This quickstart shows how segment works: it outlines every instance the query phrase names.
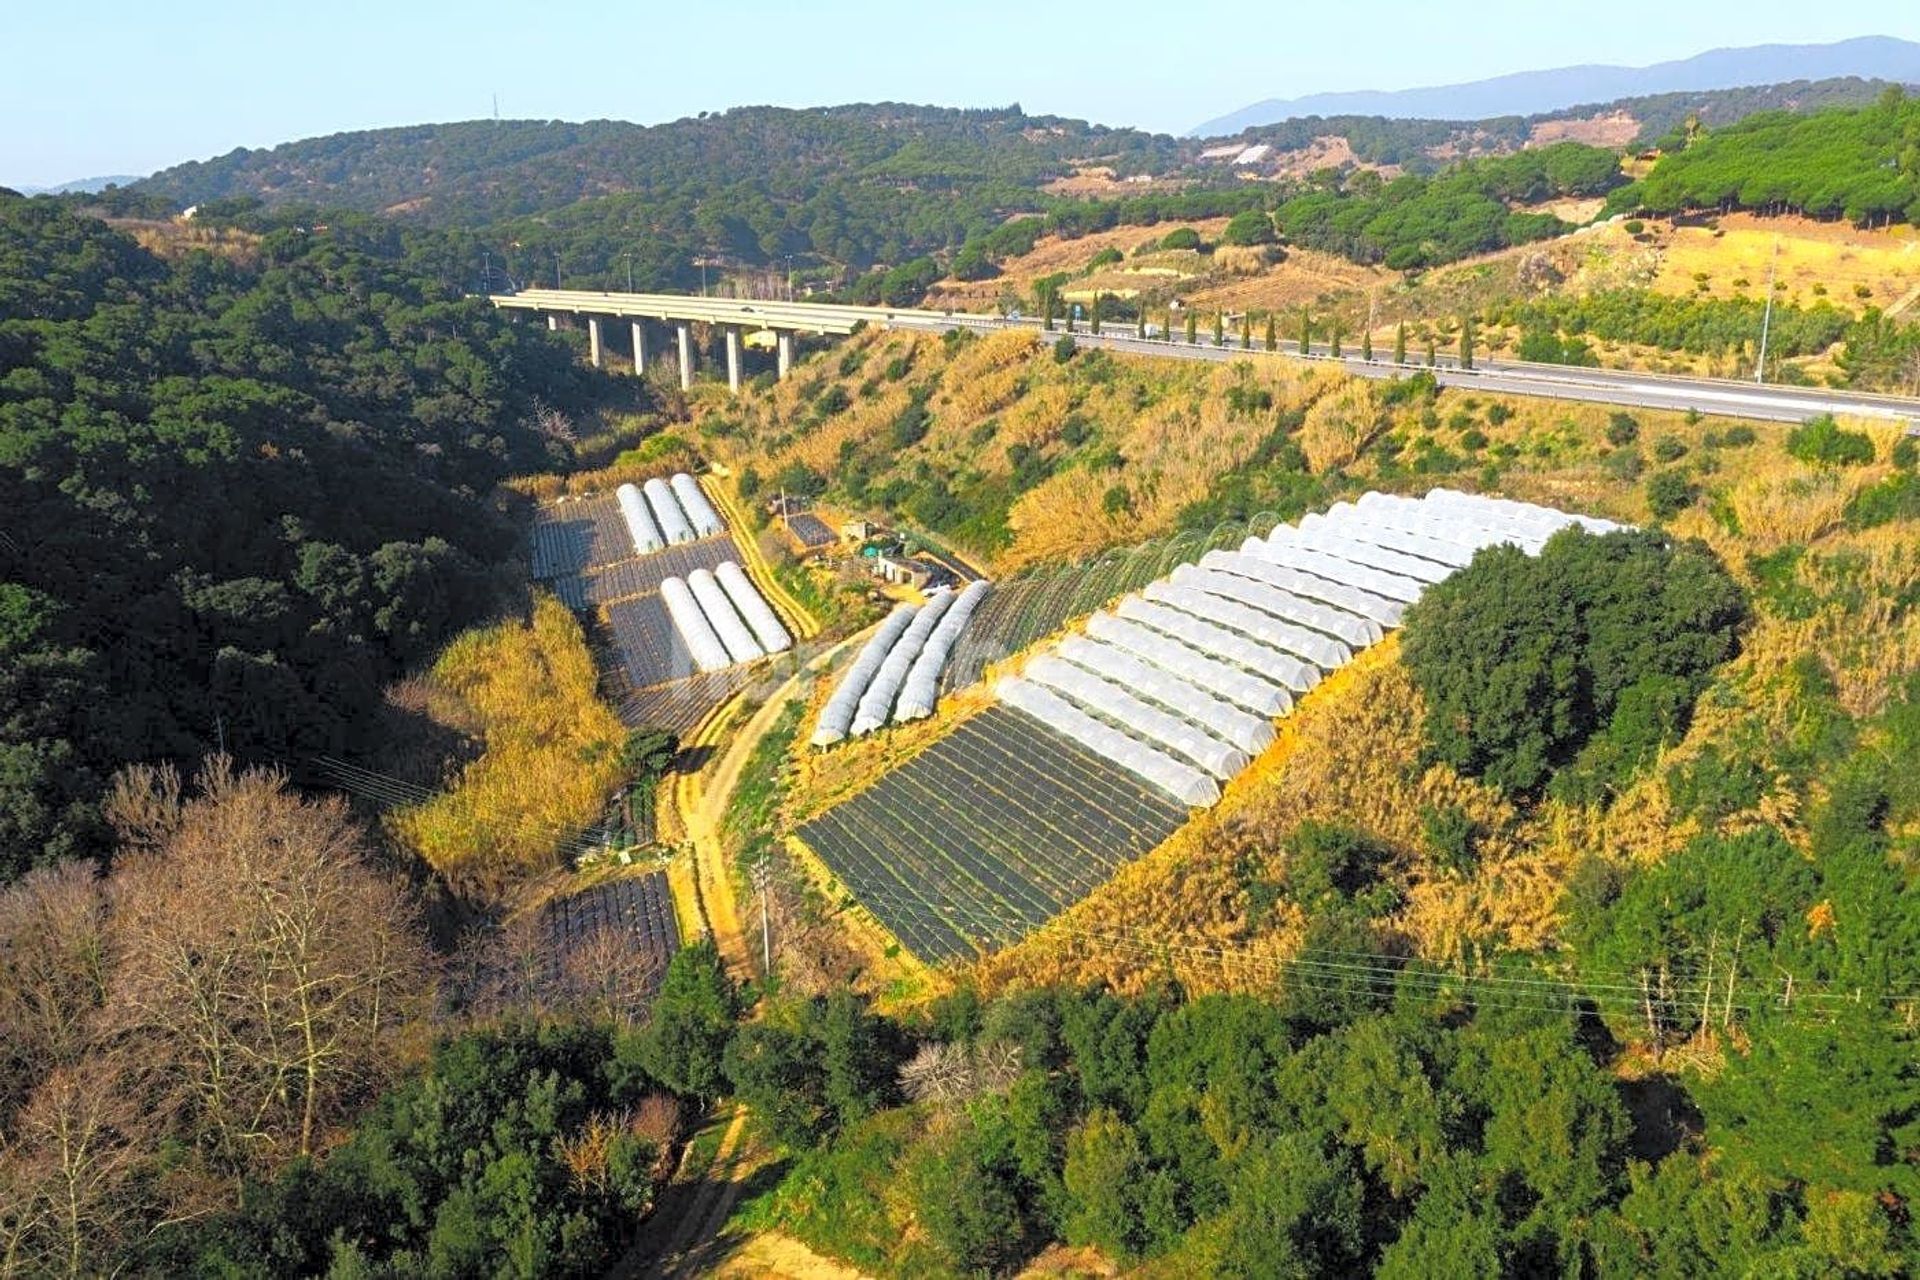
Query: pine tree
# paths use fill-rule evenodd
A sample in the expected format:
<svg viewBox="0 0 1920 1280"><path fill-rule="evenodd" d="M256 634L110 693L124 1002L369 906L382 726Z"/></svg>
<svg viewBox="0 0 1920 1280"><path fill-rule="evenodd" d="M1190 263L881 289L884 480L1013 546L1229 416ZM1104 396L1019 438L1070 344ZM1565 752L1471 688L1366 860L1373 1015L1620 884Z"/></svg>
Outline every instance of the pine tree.
<svg viewBox="0 0 1920 1280"><path fill-rule="evenodd" d="M1361 344L1361 358L1370 364L1374 359L1374 352L1371 327L1363 329Z"/></svg>
<svg viewBox="0 0 1920 1280"><path fill-rule="evenodd" d="M1459 342L1459 359L1460 367L1467 370L1474 369L1474 323L1471 315L1462 318Z"/></svg>
<svg viewBox="0 0 1920 1280"><path fill-rule="evenodd" d="M1407 326L1403 320L1396 326L1393 354L1393 364L1398 365L1405 365L1407 358Z"/></svg>
<svg viewBox="0 0 1920 1280"><path fill-rule="evenodd" d="M1250 313L1243 313L1240 329L1241 346L1243 350L1251 350L1252 346L1251 320Z"/></svg>
<svg viewBox="0 0 1920 1280"><path fill-rule="evenodd" d="M1309 309L1303 305L1300 312L1300 323L1298 343L1299 355L1311 355L1311 345L1313 325Z"/></svg>
<svg viewBox="0 0 1920 1280"><path fill-rule="evenodd" d="M1214 345L1219 347L1224 345L1224 313L1216 312L1213 337Z"/></svg>
<svg viewBox="0 0 1920 1280"><path fill-rule="evenodd" d="M1089 330L1091 334L1097 335L1101 332L1102 306L1102 295L1096 292L1091 305Z"/></svg>
<svg viewBox="0 0 1920 1280"><path fill-rule="evenodd" d="M1190 345L1197 344L1197 315L1189 309L1186 318L1186 342Z"/></svg>

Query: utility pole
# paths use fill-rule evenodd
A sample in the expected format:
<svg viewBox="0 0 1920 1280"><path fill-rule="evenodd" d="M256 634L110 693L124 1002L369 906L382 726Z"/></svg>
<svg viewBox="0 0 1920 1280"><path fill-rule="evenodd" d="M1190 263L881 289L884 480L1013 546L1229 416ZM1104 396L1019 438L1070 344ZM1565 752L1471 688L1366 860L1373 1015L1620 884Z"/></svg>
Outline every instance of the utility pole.
<svg viewBox="0 0 1920 1280"><path fill-rule="evenodd" d="M1779 240L1777 236L1773 248L1773 253L1769 263L1762 331L1756 368L1756 382L1764 385L1767 352L1769 341L1771 312L1773 308Z"/></svg>
<svg viewBox="0 0 1920 1280"><path fill-rule="evenodd" d="M627 283L627 291L630 293L634 292L633 267L632 264L632 251L628 250L623 255L626 261Z"/></svg>
<svg viewBox="0 0 1920 1280"><path fill-rule="evenodd" d="M554 252L555 276L556 282L555 287L558 291L562 286L561 277L561 257L557 248Z"/></svg>
<svg viewBox="0 0 1920 1280"><path fill-rule="evenodd" d="M490 251L483 251L483 279L482 294L491 294L491 276Z"/></svg>
<svg viewBox="0 0 1920 1280"><path fill-rule="evenodd" d="M760 898L763 940L763 973L771 974L770 928L768 906L768 897L772 874L771 858L763 858L754 864L751 875L754 887Z"/></svg>

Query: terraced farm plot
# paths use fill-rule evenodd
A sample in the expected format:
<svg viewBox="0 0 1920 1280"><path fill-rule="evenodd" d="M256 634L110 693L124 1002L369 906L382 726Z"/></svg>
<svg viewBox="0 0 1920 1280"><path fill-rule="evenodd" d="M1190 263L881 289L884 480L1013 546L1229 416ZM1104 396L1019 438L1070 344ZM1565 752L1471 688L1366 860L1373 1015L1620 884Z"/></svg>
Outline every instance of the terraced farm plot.
<svg viewBox="0 0 1920 1280"><path fill-rule="evenodd" d="M743 666L714 673L700 674L634 691L619 700L615 712L629 728L656 728L669 730L683 737L711 710L754 677L754 672Z"/></svg>
<svg viewBox="0 0 1920 1280"><path fill-rule="evenodd" d="M609 953L596 950L610 934L618 946L610 952L641 968L627 977L643 979L632 991L648 999L657 990L668 963L681 945L670 890L665 872L652 871L636 876L623 876L547 902L540 910L538 925L545 944L542 952L548 968L547 981L563 983L591 978L594 966L604 963Z"/></svg>
<svg viewBox="0 0 1920 1280"><path fill-rule="evenodd" d="M729 534L671 547L643 557L631 557L584 573L565 574L552 579L552 590L568 607L581 610L655 592L667 577L684 577L697 568L712 570L727 560L739 561L739 553Z"/></svg>
<svg viewBox="0 0 1920 1280"><path fill-rule="evenodd" d="M834 531L818 516L808 513L801 513L787 518L787 527L790 534L801 547L812 550L831 545L837 540Z"/></svg>
<svg viewBox="0 0 1920 1280"><path fill-rule="evenodd" d="M531 532L531 577L548 580L634 557L634 547L615 498L608 496L544 505L535 512Z"/></svg>
<svg viewBox="0 0 1920 1280"><path fill-rule="evenodd" d="M1010 944L1084 897L1125 863L1151 850L1187 819L1188 811L1134 775L1012 709L998 706L979 714L859 795L803 825L798 833L849 891L916 955L932 963L966 958Z"/></svg>
<svg viewBox="0 0 1920 1280"><path fill-rule="evenodd" d="M690 676L697 671L691 654L672 622L658 593L638 596L607 606L606 614L612 642L620 657L629 686L637 690Z"/></svg>

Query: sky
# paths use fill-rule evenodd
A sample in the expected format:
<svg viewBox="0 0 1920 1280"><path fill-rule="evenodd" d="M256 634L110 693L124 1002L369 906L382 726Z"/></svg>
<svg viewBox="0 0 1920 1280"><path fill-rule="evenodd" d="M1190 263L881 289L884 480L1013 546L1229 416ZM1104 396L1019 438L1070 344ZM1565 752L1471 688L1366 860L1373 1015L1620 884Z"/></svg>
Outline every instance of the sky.
<svg viewBox="0 0 1920 1280"><path fill-rule="evenodd" d="M818 0L582 4L520 0L331 0L327 3L209 0L32 4L11 0L0 34L0 186L41 186L104 174L144 174L177 162L346 130L486 117L526 118L658 122L749 103L800 106L887 100L955 106L1002 106L1176 133L1259 99L1329 91L1417 87L1586 62L1643 65L1737 44L1825 42L1866 34L1920 36L1910 0L1873 10L1792 0L1702 0L1661 8L1657 21L1569 22L1566 7L1535 0L1389 0L1211 4L1045 3Z"/></svg>

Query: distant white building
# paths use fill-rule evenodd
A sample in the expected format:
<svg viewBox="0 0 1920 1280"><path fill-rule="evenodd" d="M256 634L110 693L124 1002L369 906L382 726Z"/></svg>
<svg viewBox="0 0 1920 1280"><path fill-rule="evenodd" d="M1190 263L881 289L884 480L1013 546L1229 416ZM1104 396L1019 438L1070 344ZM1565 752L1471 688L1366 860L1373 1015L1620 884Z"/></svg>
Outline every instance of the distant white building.
<svg viewBox="0 0 1920 1280"><path fill-rule="evenodd" d="M1272 151L1272 146L1263 143L1250 146L1239 152L1232 163L1237 166L1241 166L1254 164L1266 158Z"/></svg>

